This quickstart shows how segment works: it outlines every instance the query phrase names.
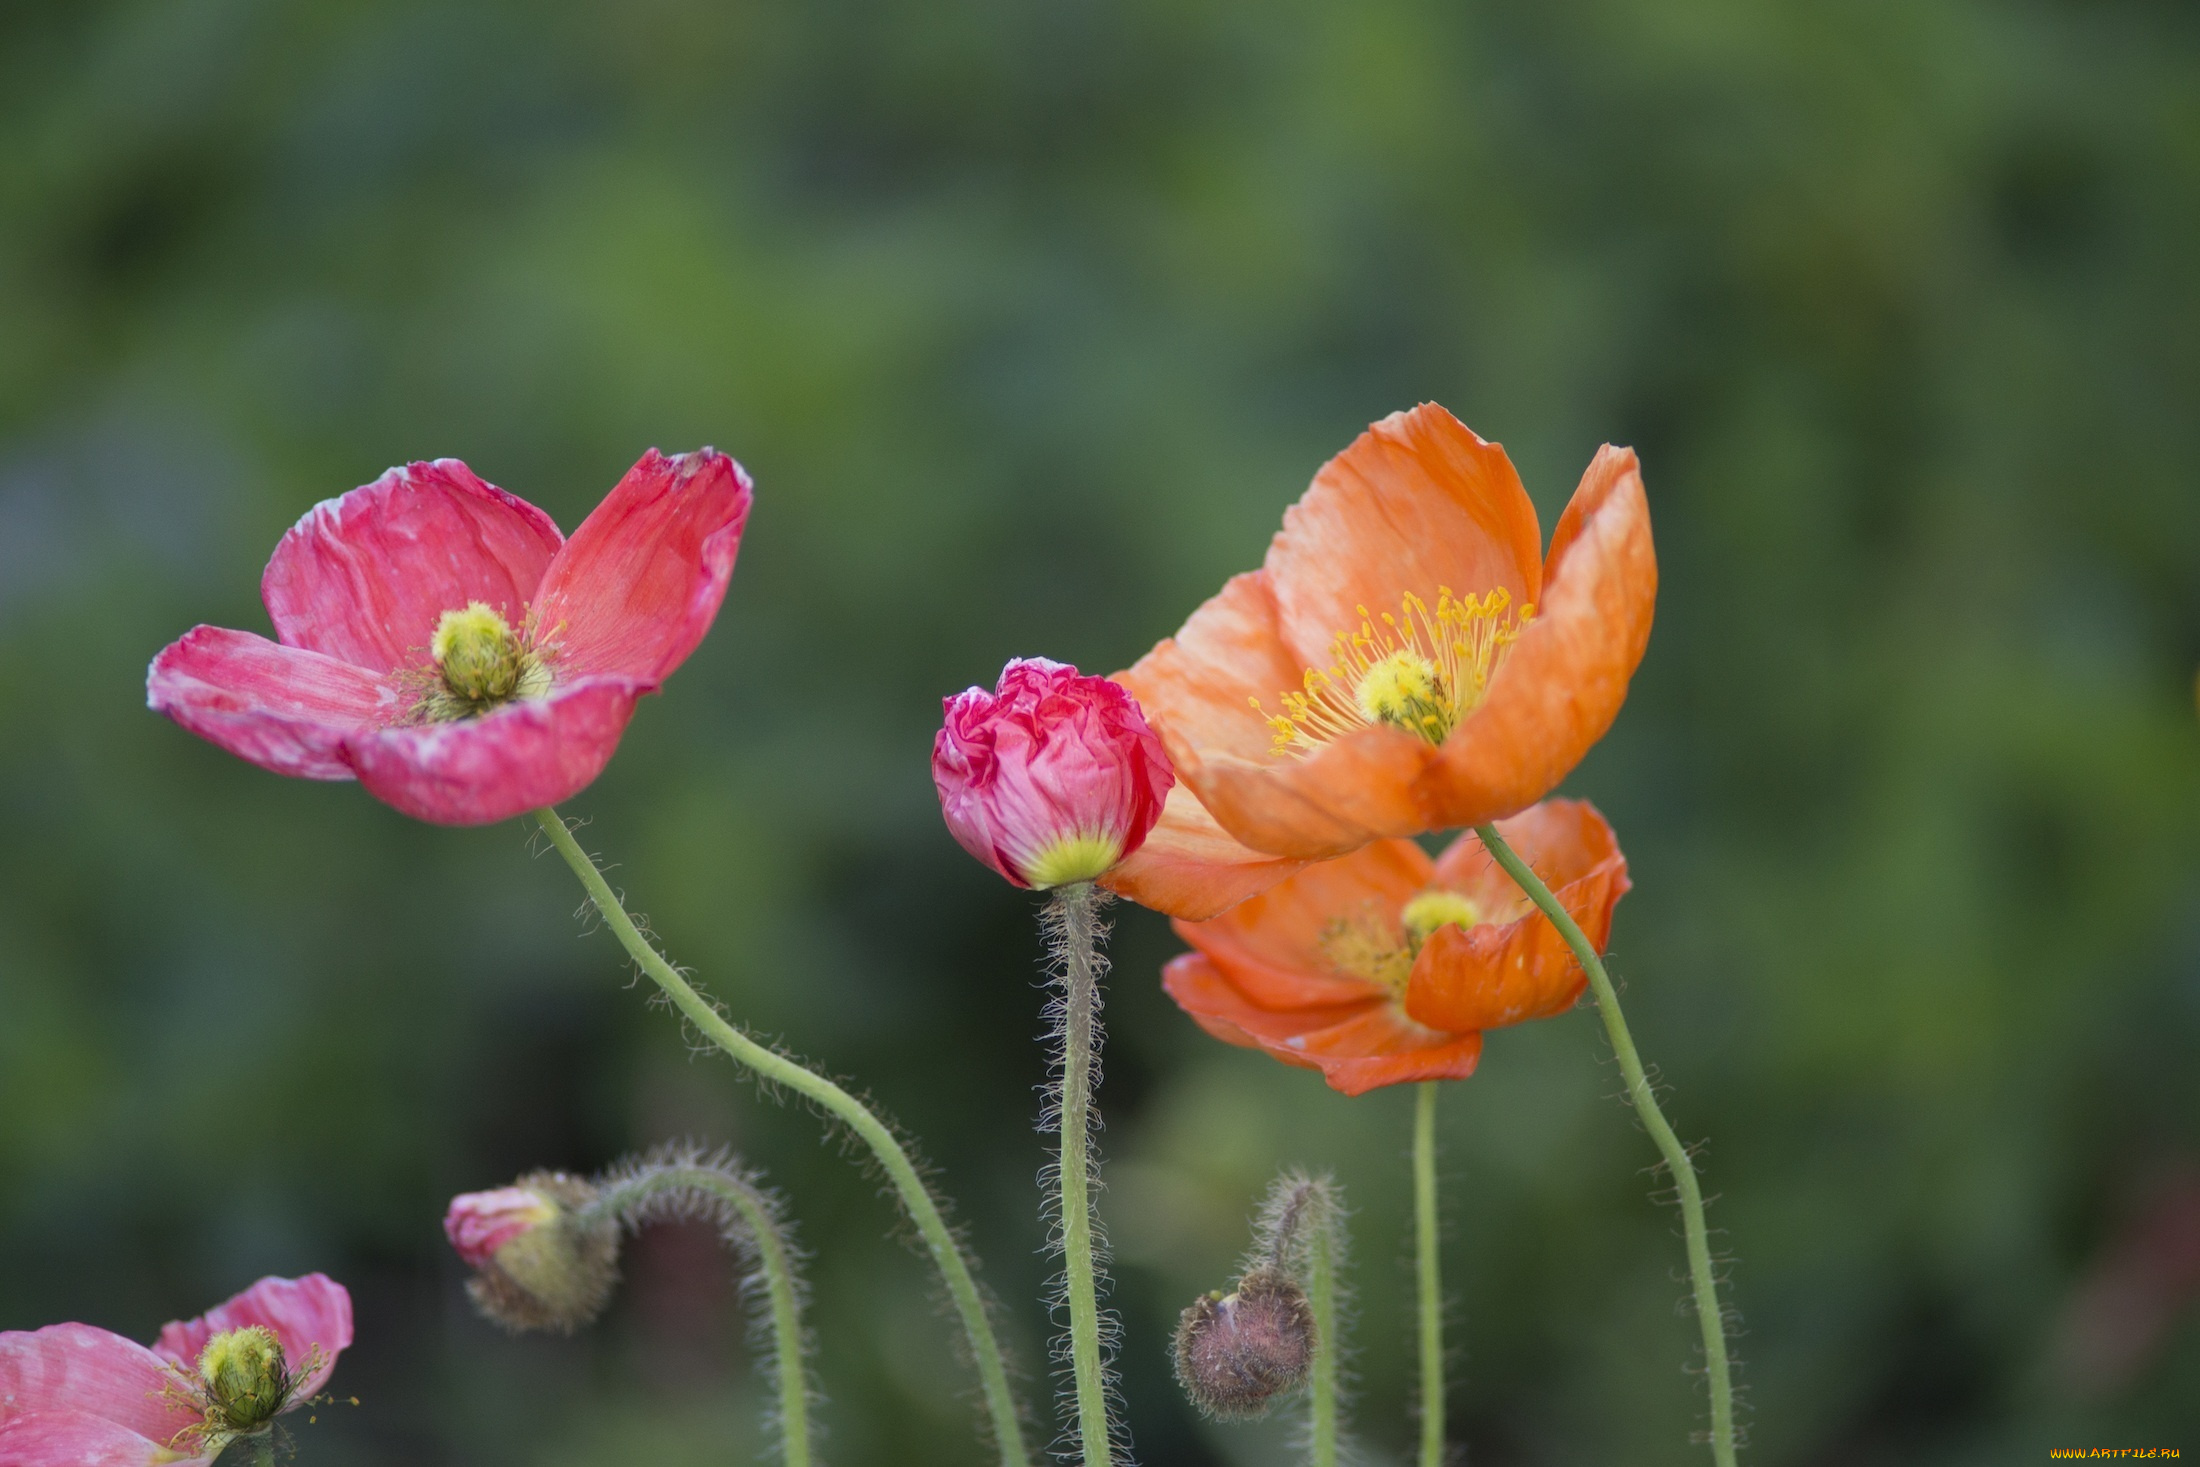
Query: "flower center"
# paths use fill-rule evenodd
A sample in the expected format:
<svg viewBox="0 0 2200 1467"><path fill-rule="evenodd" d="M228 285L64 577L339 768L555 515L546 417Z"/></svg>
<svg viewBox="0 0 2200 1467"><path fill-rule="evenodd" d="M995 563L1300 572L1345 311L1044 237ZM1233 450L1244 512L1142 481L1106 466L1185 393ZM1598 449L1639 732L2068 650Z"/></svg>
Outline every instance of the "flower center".
<svg viewBox="0 0 2200 1467"><path fill-rule="evenodd" d="M293 1383L282 1346L272 1331L264 1326L249 1326L214 1335L203 1349L198 1366L210 1421L228 1432L249 1433L273 1418L287 1404Z"/></svg>
<svg viewBox="0 0 2200 1467"><path fill-rule="evenodd" d="M1402 996L1422 946L1441 927L1452 924L1469 930L1481 920L1480 908L1468 897L1453 891L1431 887L1408 901L1395 921L1383 919L1371 904L1350 916L1336 918L1326 925L1318 940L1324 956L1338 972L1379 984Z"/></svg>
<svg viewBox="0 0 2200 1467"><path fill-rule="evenodd" d="M1304 754L1357 729L1380 724L1399 728L1439 745L1481 702L1505 653L1535 612L1531 604L1510 613L1510 593L1500 586L1482 597L1456 598L1444 587L1433 610L1415 594L1405 594L1399 615L1386 612L1376 619L1362 605L1359 630L1335 634L1330 667L1306 670L1301 691L1281 693L1284 712L1270 716L1256 698L1251 704L1274 729L1274 753Z"/></svg>
<svg viewBox="0 0 2200 1467"><path fill-rule="evenodd" d="M435 679L414 709L424 721L451 721L481 715L512 699L543 697L551 687L548 667L493 607L475 600L463 608L447 610L441 616L430 643Z"/></svg>

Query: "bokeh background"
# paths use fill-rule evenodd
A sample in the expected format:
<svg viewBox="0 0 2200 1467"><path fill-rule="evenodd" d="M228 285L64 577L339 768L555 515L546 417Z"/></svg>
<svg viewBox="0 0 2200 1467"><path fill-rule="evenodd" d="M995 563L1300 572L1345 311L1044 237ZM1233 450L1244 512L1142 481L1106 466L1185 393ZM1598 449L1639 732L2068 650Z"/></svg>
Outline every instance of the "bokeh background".
<svg viewBox="0 0 2200 1467"><path fill-rule="evenodd" d="M924 1266L816 1122L684 1044L519 825L452 832L408 823L350 787L278 780L145 712L146 660L196 621L264 629L257 573L303 510L406 459L454 454L573 525L646 447L722 446L755 472L759 505L718 627L571 812L674 952L747 1022L863 1085L919 1136L972 1232L1043 1410L1034 905L958 854L939 824L925 764L939 699L1023 653L1122 667L1261 551L1284 505L1372 417L1433 397L1510 449L1549 524L1600 441L1642 451L1664 573L1657 632L1618 727L1571 779L1621 830L1637 878L1614 938L1638 1034L1703 1154L1732 1271L1758 1464L2028 1463L2058 1446L2200 1447L2200 725L2200 12L2171 0L1641 0L1240 4L1221 0L822 0L816 4L33 0L0 10L0 1328L79 1318L143 1337L266 1273L328 1269L355 1290L361 1331L300 1463L699 1464L758 1459L761 1395L712 1240L675 1228L638 1244L615 1312L577 1341L510 1341L471 1316L437 1225L446 1197L544 1164L585 1170L668 1135L732 1144L787 1189L812 1263L829 1461L977 1463L972 1407ZM1701 1462L1679 1244L1591 1012L1500 1034L1442 1112L1455 1436L1477 1465ZM1358 1427L1369 1462L1398 1462L1410 1439L1404 1092L1357 1099L1201 1036L1157 991L1166 924L1121 912L1104 1108L1132 1431L1151 1465L1287 1461L1284 1426L1205 1426L1177 1398L1164 1358L1175 1310L1228 1277L1251 1203L1279 1165L1334 1167L1355 1207Z"/></svg>

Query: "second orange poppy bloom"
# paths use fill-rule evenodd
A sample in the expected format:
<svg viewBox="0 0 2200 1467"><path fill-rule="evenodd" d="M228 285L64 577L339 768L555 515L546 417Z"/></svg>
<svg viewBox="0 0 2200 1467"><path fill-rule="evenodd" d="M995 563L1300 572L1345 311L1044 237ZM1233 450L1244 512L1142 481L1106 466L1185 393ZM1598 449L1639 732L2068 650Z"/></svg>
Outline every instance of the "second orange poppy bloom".
<svg viewBox="0 0 2200 1467"><path fill-rule="evenodd" d="M1169 963L1163 981L1172 998L1213 1035L1293 1064L1320 1069L1331 1087L1353 1096L1383 1085L1470 1076L1481 1054L1481 1031L1564 1012L1579 996L1587 979L1561 936L1469 832L1433 860L1414 842L1385 838L1337 860L1314 864L1213 920L1173 924L1194 950ZM1599 952L1607 945L1613 906L1630 887L1626 861L1609 826L1587 802L1552 799L1497 825L1500 833L1543 879Z"/></svg>

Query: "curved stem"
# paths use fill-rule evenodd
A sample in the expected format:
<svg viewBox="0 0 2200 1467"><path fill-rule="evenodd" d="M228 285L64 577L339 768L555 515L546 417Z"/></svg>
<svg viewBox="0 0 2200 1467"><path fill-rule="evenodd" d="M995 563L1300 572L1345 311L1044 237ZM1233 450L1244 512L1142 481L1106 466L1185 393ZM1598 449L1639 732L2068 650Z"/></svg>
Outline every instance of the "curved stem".
<svg viewBox="0 0 2200 1467"><path fill-rule="evenodd" d="M1421 1421L1420 1467L1442 1467L1444 1455L1445 1404L1436 1172L1435 1114L1439 1082L1426 1080L1417 1085L1413 1154L1419 1330Z"/></svg>
<svg viewBox="0 0 2200 1467"><path fill-rule="evenodd" d="M779 1423L785 1467L811 1467L809 1396L795 1266L777 1211L768 1197L738 1175L702 1164L650 1163L606 1187L592 1209L624 1220L655 1198L670 1194L699 1192L733 1207L748 1241L753 1245L768 1299L779 1400Z"/></svg>
<svg viewBox="0 0 2200 1467"><path fill-rule="evenodd" d="M832 1081L756 1042L729 1022L643 937L598 869L577 843L556 810L546 807L535 813L542 829L579 878L597 910L632 959L658 984L683 1015L725 1052L767 1080L803 1094L849 1127L875 1153L942 1275L969 1340L1003 1467L1028 1467L1028 1459L1003 1357L967 1260L910 1157L892 1131L860 1101Z"/></svg>
<svg viewBox="0 0 2200 1467"><path fill-rule="evenodd" d="M1323 1207L1310 1230L1307 1248L1308 1299L1316 1327L1309 1370L1309 1435L1312 1467L1338 1467L1338 1361L1340 1348L1336 1294L1336 1270L1338 1262L1338 1234L1342 1224L1335 1207Z"/></svg>
<svg viewBox="0 0 2200 1467"><path fill-rule="evenodd" d="M1070 1348L1083 1467L1110 1467L1112 1456L1106 1373L1099 1318L1091 1189L1091 1102L1097 1053L1098 967L1098 892L1091 882L1076 882L1059 889L1051 899L1048 920L1063 983L1057 1170L1067 1300L1070 1318Z"/></svg>
<svg viewBox="0 0 2200 1467"><path fill-rule="evenodd" d="M1682 1210L1687 1255L1706 1362L1711 1404L1711 1449L1717 1467L1734 1467L1736 1456L1731 1379L1724 1325L1709 1248L1702 1194L1693 1161L1660 1109L1620 1008L1616 991L1594 946L1549 889L1490 824L1475 827L1484 846L1560 932L1589 977L1607 1033L1622 1070L1631 1103L1656 1144L1677 1187Z"/></svg>

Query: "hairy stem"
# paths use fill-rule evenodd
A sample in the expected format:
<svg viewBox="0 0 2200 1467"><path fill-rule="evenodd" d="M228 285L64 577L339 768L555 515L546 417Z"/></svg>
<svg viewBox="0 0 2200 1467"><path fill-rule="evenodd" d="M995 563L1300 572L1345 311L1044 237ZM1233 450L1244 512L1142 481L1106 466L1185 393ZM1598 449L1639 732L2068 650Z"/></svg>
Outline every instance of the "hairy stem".
<svg viewBox="0 0 2200 1467"><path fill-rule="evenodd" d="M759 1043L728 1022L642 935L590 857L581 849L557 812L547 807L535 813L541 828L581 881L595 907L631 958L659 985L684 1016L721 1049L765 1079L803 1094L850 1128L874 1152L941 1273L969 1339L1002 1467L1028 1467L1028 1458L1003 1356L967 1259L905 1148L885 1123L841 1086Z"/></svg>
<svg viewBox="0 0 2200 1467"><path fill-rule="evenodd" d="M261 1433L255 1440L254 1445L255 1467L274 1467L277 1460L273 1431Z"/></svg>
<svg viewBox="0 0 2200 1467"><path fill-rule="evenodd" d="M1443 1467L1445 1433L1445 1393L1437 1197L1435 1119L1439 1081L1423 1081L1417 1087L1413 1150L1420 1372L1421 1441L1419 1467Z"/></svg>
<svg viewBox="0 0 2200 1467"><path fill-rule="evenodd" d="M1723 1313L1718 1300L1700 1184L1692 1159L1661 1111L1621 1011L1616 991L1602 960L1576 922L1537 875L1490 824L1475 828L1484 846L1560 932L1589 977L1610 1042L1619 1061L1630 1100L1657 1147L1677 1187L1683 1218L1686 1249L1707 1369L1711 1407L1711 1449L1717 1467L1735 1467L1736 1452L1732 1389Z"/></svg>
<svg viewBox="0 0 2200 1467"><path fill-rule="evenodd" d="M1306 1244L1308 1298L1315 1325L1312 1355L1309 1368L1309 1444L1313 1467L1336 1467L1338 1456L1339 1412L1339 1316L1336 1277L1342 1221L1335 1206L1324 1206L1315 1216Z"/></svg>
<svg viewBox="0 0 2200 1467"><path fill-rule="evenodd" d="M1093 1159L1090 1149L1092 1102L1098 1055L1100 896L1092 882L1075 882L1058 889L1050 899L1047 924L1062 983L1057 1175L1067 1301L1070 1319L1069 1349L1083 1467L1110 1467L1112 1456L1106 1359L1102 1348L1091 1190Z"/></svg>
<svg viewBox="0 0 2200 1467"><path fill-rule="evenodd" d="M785 1467L811 1467L808 1385L798 1283L793 1254L773 1199L732 1166L717 1166L696 1158L645 1162L607 1180L593 1210L631 1224L655 1214L683 1215L696 1212L717 1216L727 1240L752 1253L768 1304L771 1333L771 1367L779 1389L778 1421ZM696 1193L718 1204L719 1208L692 1206ZM718 1210L730 1206L732 1219Z"/></svg>

